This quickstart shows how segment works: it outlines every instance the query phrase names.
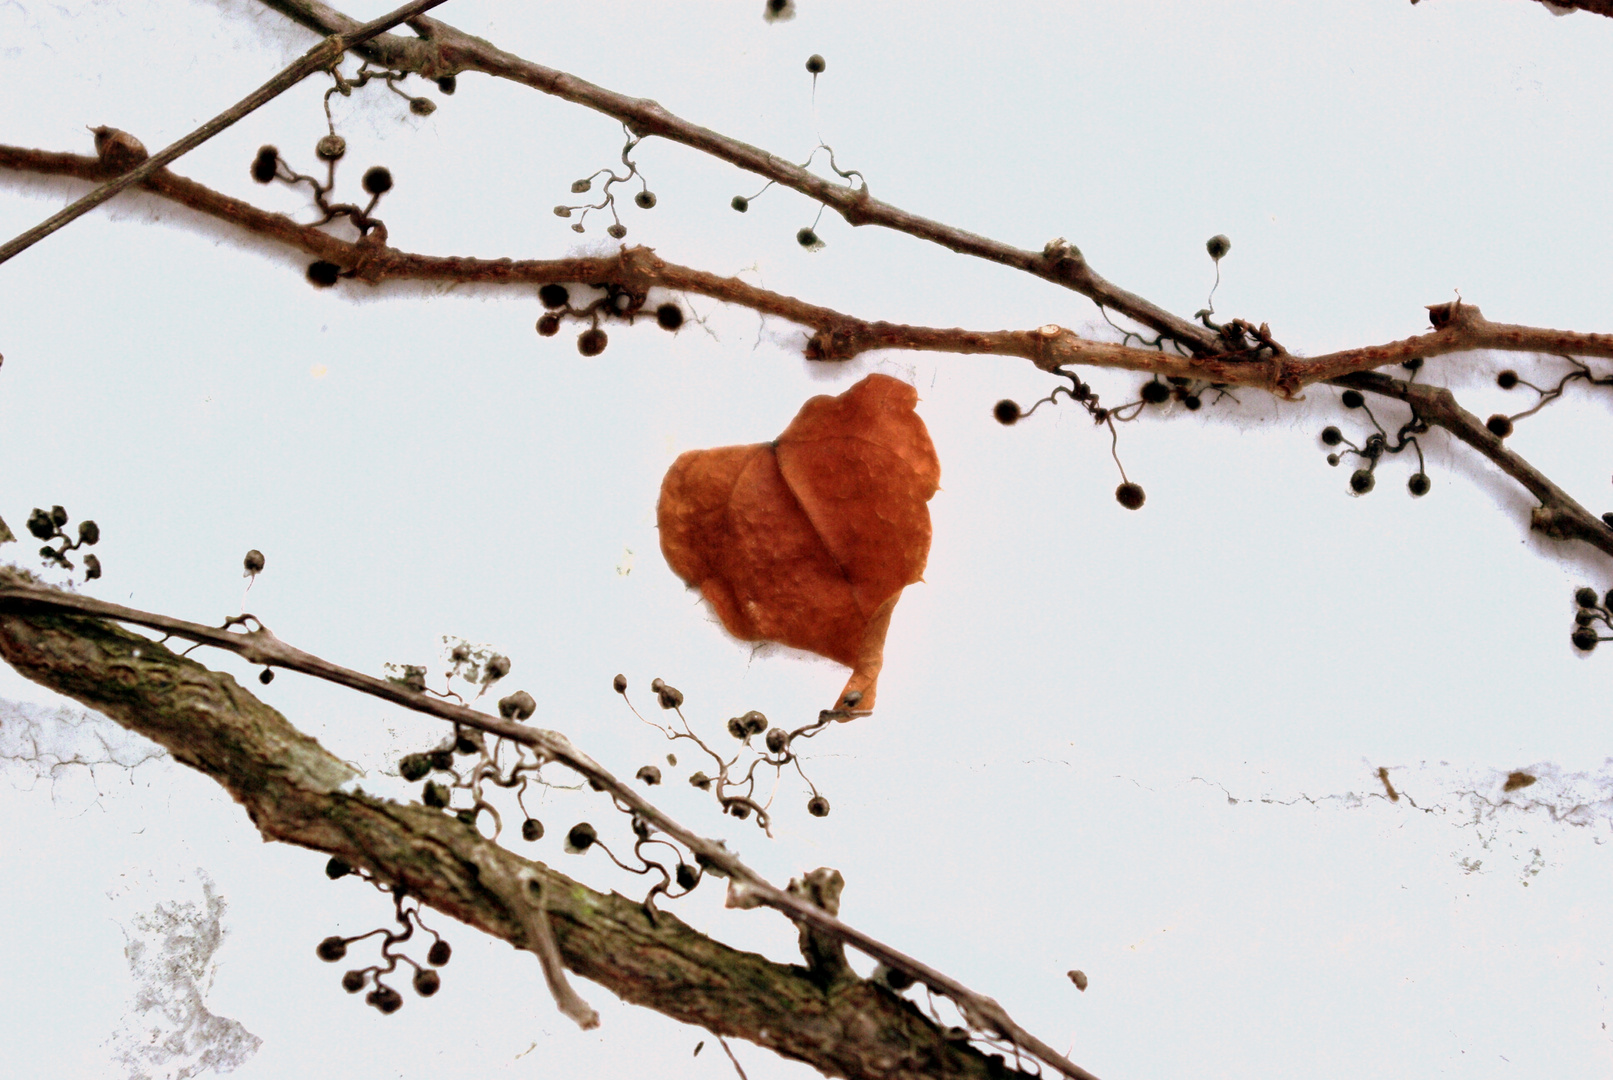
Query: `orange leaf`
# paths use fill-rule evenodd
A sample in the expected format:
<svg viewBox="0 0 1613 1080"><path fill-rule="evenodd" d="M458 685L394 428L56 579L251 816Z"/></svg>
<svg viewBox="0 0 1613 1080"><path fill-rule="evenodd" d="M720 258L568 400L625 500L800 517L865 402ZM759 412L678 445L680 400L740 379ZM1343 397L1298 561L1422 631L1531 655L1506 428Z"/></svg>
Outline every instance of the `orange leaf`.
<svg viewBox="0 0 1613 1080"><path fill-rule="evenodd" d="M669 566L711 604L730 633L743 640L774 642L824 655L854 669L836 704L844 719L872 711L889 620L904 587L922 579L932 535L927 503L939 486L939 463L923 421L915 414L916 390L899 380L873 373L839 396L813 396L775 442L686 452L676 460L663 481L658 508L661 547Z"/></svg>

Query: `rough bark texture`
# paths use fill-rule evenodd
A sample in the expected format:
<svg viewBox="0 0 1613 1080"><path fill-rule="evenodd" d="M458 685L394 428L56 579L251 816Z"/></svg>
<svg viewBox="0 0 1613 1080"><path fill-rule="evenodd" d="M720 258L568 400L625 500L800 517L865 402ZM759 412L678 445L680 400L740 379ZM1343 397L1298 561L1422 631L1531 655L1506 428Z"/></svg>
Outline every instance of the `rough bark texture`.
<svg viewBox="0 0 1613 1080"><path fill-rule="evenodd" d="M297 844L339 857L387 882L401 885L428 906L525 949L525 877L538 878L565 966L630 1001L723 1036L742 1038L836 1076L856 1078L981 1077L1015 1074L967 1044L956 1042L909 1003L844 969L827 974L736 950L699 934L665 910L652 925L641 903L618 895L600 893L539 863L519 858L442 811L367 795L353 784L354 772L234 681L139 635L103 621L70 616L0 612L0 657L25 676L85 704L166 747L178 760L207 774L231 792L266 839ZM17 571L0 567L0 578L21 579Z"/></svg>

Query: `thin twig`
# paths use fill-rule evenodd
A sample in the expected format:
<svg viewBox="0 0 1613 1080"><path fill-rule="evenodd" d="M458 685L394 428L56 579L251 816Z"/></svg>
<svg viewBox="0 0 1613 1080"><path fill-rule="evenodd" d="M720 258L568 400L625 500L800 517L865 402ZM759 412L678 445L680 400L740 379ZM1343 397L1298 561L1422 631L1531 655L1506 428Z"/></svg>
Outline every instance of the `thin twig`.
<svg viewBox="0 0 1613 1080"><path fill-rule="evenodd" d="M309 76L336 63L348 49L363 44L399 24L445 2L441 0L412 0L389 14L365 24L355 24L349 30L328 37L243 100L140 164L84 196L59 212L0 247L1 264L131 186L142 182L149 176L216 135Z"/></svg>
<svg viewBox="0 0 1613 1080"><path fill-rule="evenodd" d="M1224 351L1215 332L1173 314L1101 277L1088 265L1077 248L1056 240L1041 251L1026 250L911 213L872 197L866 184L856 187L827 180L786 159L676 116L653 100L620 94L569 74L524 59L439 21L423 17L410 22L421 38L382 35L357 52L365 58L392 69L415 72L431 79L470 70L504 78L616 118L639 137L656 136L680 143L795 190L837 211L850 225L876 225L912 235L955 251L1018 269L1088 297L1182 343L1200 355ZM319 0L261 0L266 5L319 34L339 33L355 21Z"/></svg>

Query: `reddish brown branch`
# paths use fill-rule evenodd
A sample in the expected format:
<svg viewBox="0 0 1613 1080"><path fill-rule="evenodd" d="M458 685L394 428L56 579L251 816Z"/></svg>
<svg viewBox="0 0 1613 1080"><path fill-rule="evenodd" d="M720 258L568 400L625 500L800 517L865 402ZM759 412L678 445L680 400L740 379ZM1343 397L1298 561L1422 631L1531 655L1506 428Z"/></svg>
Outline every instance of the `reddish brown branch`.
<svg viewBox="0 0 1613 1080"><path fill-rule="evenodd" d="M841 361L878 348L1022 357L1051 372L1065 366L1105 367L1265 389L1290 398L1306 385L1407 360L1483 348L1613 358L1613 336L1491 323L1472 305L1437 305L1441 327L1432 332L1398 341L1307 358L1267 352L1252 360L1240 355L1186 356L1088 339L1053 324L1033 330L976 330L927 327L863 319L702 270L667 262L645 247L626 247L618 255L549 260L482 259L409 253L386 246L377 235L352 243L224 194L164 169L145 180L146 190L261 237L335 264L367 283L406 280L536 286L553 283L615 284L642 298L652 287L690 293L741 306L813 329L804 353L811 359ZM0 170L99 181L115 169L94 157L0 145Z"/></svg>

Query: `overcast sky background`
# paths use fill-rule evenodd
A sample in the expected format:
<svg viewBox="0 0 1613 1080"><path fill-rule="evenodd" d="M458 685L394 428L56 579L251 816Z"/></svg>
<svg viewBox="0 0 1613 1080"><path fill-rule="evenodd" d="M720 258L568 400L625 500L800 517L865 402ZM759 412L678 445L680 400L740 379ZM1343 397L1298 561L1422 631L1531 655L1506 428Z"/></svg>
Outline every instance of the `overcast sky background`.
<svg viewBox="0 0 1613 1080"><path fill-rule="evenodd" d="M660 476L683 449L771 439L805 400L881 370L914 383L943 467L929 571L895 611L876 714L813 739L806 767L834 810L812 819L799 778L778 783L775 839L726 819L673 769L655 801L779 882L822 864L845 873L843 918L1001 1001L1025 1027L1103 1078L1594 1075L1610 1073L1608 651L1581 657L1569 645L1575 585L1613 586L1605 560L1528 534L1526 496L1437 432L1424 440L1433 492L1411 500L1406 460L1385 461L1372 494L1354 499L1316 437L1327 422L1363 433L1327 388L1282 406L1251 392L1190 415L1174 404L1122 429L1118 452L1149 500L1137 514L1116 505L1108 436L1067 404L1005 429L990 417L999 397L1031 402L1056 385L1021 360L886 353L810 368L796 328L693 298L681 333L613 325L602 357L579 357L573 328L539 339L531 291L307 285L305 261L143 197L124 196L0 268L0 515L19 532L31 506L58 503L101 524L104 576L90 594L205 623L241 611L245 550L268 556L246 605L284 640L358 670L440 661L443 634L498 647L550 726L622 776L668 750L610 691L619 670L642 708L654 676L678 686L703 733L750 708L795 727L832 701L845 673L830 662L735 644L662 563L653 521ZM1613 282L1613 21L1513 0L1366 3L855 5L802 0L794 21L764 24L761 3L533 5L453 0L437 14L472 34L801 162L821 136L882 200L1028 249L1067 236L1104 276L1186 316L1203 306L1216 274L1203 242L1228 234L1216 310L1260 322L1300 355L1402 338L1427 327L1423 306L1461 296L1496 320L1608 333ZM215 913L225 934L197 977L207 1010L236 1024L237 1076L730 1076L711 1037L579 983L604 1024L584 1034L556 1013L533 958L437 917L455 952L439 995L386 1018L344 993L314 944L383 925L391 905L355 881L327 883L316 853L266 844L211 781L53 711L61 699L0 669L0 752L84 750L96 769L11 761L0 784L0 907L8 926L0 1037L17 1076L180 1076L194 1061L140 1058L141 1031L172 1023L135 1010L131 942L151 956ZM815 205L775 187L739 216L727 204L762 181L654 139L634 154L660 204L623 210L629 243L868 318L994 330L1056 323L1112 337L1085 298L904 236L823 216L819 253L795 245ZM550 212L575 179L619 162L619 124L528 90L469 74L427 119L378 86L335 104L348 196L369 164L388 164L398 184L378 209L397 248L520 259L611 248L597 216L582 239ZM251 3L0 3L0 81L7 143L91 153L88 125L114 124L161 148L246 94L314 41ZM398 798L397 754L432 745L439 725L285 674L259 695ZM325 124L312 80L178 162L175 170L266 207L306 216L301 195L247 178L262 142L307 169ZM1513 445L1595 512L1611 509L1608 397L1577 390L1519 427ZM642 883L560 849L566 827L587 818L610 840L629 831L598 795L552 791L539 812L550 835L519 849L597 887L641 893ZM1480 416L1533 403L1493 386L1501 366L1554 381L1562 360L1465 354L1427 368ZM724 942L795 960L794 928L768 912L728 912L709 885L672 910ZM0 177L0 234L17 234L86 188ZM745 1043L733 1046L752 1078L816 1075ZM1106 402L1133 400L1139 376L1091 375ZM1425 811L1384 799L1379 767ZM256 673L227 656L198 654L246 683ZM1513 768L1541 781L1504 797ZM813 96L806 56L828 59ZM37 565L25 543L0 556Z"/></svg>

